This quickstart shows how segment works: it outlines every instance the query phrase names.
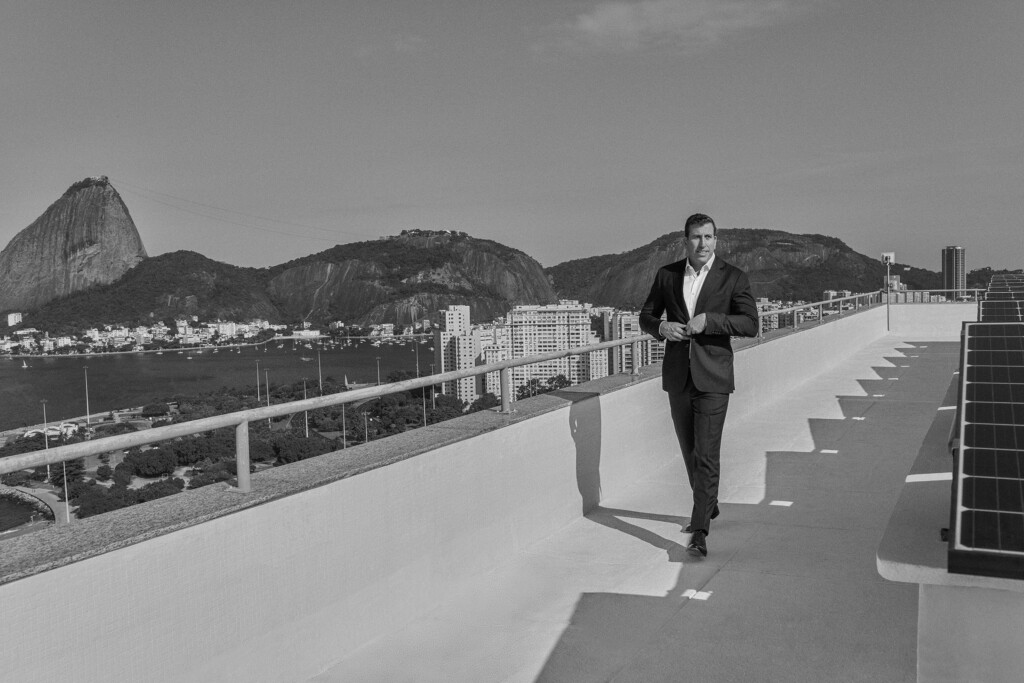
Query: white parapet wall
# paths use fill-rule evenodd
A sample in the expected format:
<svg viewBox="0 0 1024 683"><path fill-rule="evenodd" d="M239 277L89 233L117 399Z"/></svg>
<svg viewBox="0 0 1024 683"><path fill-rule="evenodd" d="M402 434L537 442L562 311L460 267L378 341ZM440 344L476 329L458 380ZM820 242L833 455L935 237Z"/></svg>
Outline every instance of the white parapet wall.
<svg viewBox="0 0 1024 683"><path fill-rule="evenodd" d="M446 436L421 454L325 484L296 486L296 493L0 585L2 678L19 681L262 681L307 680L365 643L433 609L471 578L498 566L513 554L565 526L596 505L679 457L658 373L639 378L610 378L522 403L519 418L483 428L455 437L460 424L482 423L479 414L428 428ZM738 352L736 360L739 387L729 419L742 418L886 333L884 306ZM295 479L318 458L254 475L254 489ZM112 523L100 517L78 522L83 533L98 533ZM39 531L38 542L45 545L62 532ZM123 524L135 513L129 508L109 518ZM188 505L190 492L185 493L162 505ZM56 650L60 657L30 656L42 647ZM320 458L352 457L337 452Z"/></svg>
<svg viewBox="0 0 1024 683"><path fill-rule="evenodd" d="M894 304L890 306L890 323L892 332L909 340L914 338L933 341L951 341L959 339L963 321L976 321L978 316L978 305L975 301L963 303L917 304Z"/></svg>

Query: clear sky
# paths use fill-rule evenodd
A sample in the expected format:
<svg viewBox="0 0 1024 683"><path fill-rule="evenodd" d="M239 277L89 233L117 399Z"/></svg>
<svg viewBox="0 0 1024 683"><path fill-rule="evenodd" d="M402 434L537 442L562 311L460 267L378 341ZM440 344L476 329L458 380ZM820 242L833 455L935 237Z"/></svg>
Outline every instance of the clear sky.
<svg viewBox="0 0 1024 683"><path fill-rule="evenodd" d="M125 199L150 255L187 248L235 265L268 266L344 243L416 228L461 230L523 250L548 266L573 258L628 251L676 229L695 210L713 215L721 228L752 227L834 235L868 256L894 250L900 262L939 271L941 246L964 245L968 267L1024 268L1024 3L1019 0L284 0L70 0L4 0L0 13L0 247L39 216L70 184L88 176L107 174Z"/></svg>

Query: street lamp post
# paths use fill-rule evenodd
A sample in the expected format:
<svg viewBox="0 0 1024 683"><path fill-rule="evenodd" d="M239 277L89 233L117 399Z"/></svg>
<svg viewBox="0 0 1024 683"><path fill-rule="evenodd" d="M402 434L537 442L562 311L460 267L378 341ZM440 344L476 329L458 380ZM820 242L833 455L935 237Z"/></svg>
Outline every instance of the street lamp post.
<svg viewBox="0 0 1024 683"><path fill-rule="evenodd" d="M270 407L269 382L268 370L265 367L265 387L266 403L268 408ZM272 418L268 417L268 431L271 426L271 419Z"/></svg>
<svg viewBox="0 0 1024 683"><path fill-rule="evenodd" d="M891 284L890 269L891 265L895 260L895 252L883 252L881 255L882 260L886 267L886 302L887 324L887 331L890 331L890 311L891 289Z"/></svg>
<svg viewBox="0 0 1024 683"><path fill-rule="evenodd" d="M420 388L421 394L421 401L423 420L424 426L427 426L427 416L425 404L425 399L426 395L424 386ZM414 348L416 348L416 377L419 378L420 374L418 355L418 349L419 341L414 338Z"/></svg>
<svg viewBox="0 0 1024 683"><path fill-rule="evenodd" d="M309 438L308 414L308 410L304 411L305 433L305 438ZM307 378L303 377L303 395L304 401L307 397L306 384L306 379Z"/></svg>
<svg viewBox="0 0 1024 683"><path fill-rule="evenodd" d="M376 359L377 374L377 384L379 387L381 383L380 374L380 359L382 359L378 356L374 358Z"/></svg>
<svg viewBox="0 0 1024 683"><path fill-rule="evenodd" d="M319 392L322 397L323 394L322 377L322 373L321 356L319 348L317 352L318 370L318 374Z"/></svg>
<svg viewBox="0 0 1024 683"><path fill-rule="evenodd" d="M48 449L48 443L46 407L47 399L42 399L41 401L43 412L44 421L43 426L44 446L47 451ZM50 466L48 463L46 467L47 477L47 482L50 482Z"/></svg>
<svg viewBox="0 0 1024 683"><path fill-rule="evenodd" d="M85 387L86 411L86 419L87 427L91 426L90 425L90 407L89 402L88 379L88 366L83 366L84 373Z"/></svg>
<svg viewBox="0 0 1024 683"><path fill-rule="evenodd" d="M431 384L432 409L436 409L435 394L435 385ZM435 364L431 363L430 365L431 371L431 376L435 375L434 374L434 370Z"/></svg>
<svg viewBox="0 0 1024 683"><path fill-rule="evenodd" d="M368 424L367 411L362 412L364 419L364 443L368 443Z"/></svg>
<svg viewBox="0 0 1024 683"><path fill-rule="evenodd" d="M256 360L256 377L257 381L256 385L257 391L257 406L259 403L261 398L260 387L259 362L259 360Z"/></svg>
<svg viewBox="0 0 1024 683"><path fill-rule="evenodd" d="M63 485L65 500L65 508L66 522L70 523L70 502L68 496L66 468L66 462L62 460ZM43 430L45 450L48 450L48 422L46 412L46 405L47 399L41 399L44 421ZM50 468L47 464L47 478L50 479Z"/></svg>

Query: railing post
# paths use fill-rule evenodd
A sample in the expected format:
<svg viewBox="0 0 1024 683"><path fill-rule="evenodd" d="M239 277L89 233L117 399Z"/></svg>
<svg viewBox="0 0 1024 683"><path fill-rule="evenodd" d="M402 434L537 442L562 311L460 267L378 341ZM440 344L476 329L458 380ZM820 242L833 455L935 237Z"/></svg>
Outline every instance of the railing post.
<svg viewBox="0 0 1024 683"><path fill-rule="evenodd" d="M236 440L237 491L244 493L251 493L249 441L248 420L236 426L235 434Z"/></svg>
<svg viewBox="0 0 1024 683"><path fill-rule="evenodd" d="M506 367L500 370L501 412L506 414L511 413L511 369Z"/></svg>
<svg viewBox="0 0 1024 683"><path fill-rule="evenodd" d="M630 343L631 353L632 374L635 375L640 375L639 367L640 350L640 341L633 341Z"/></svg>

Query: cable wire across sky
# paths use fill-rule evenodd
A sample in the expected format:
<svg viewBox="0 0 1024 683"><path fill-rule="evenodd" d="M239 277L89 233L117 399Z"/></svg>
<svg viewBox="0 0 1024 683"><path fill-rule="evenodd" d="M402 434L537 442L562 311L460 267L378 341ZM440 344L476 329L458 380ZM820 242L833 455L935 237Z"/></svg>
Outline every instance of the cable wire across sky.
<svg viewBox="0 0 1024 683"><path fill-rule="evenodd" d="M337 236L342 235L364 239L374 239L375 235L364 234L338 229L329 229L311 225L280 220L225 208L154 190L117 178L110 177L110 181L121 193L130 195L159 204L184 213L229 225L270 233L335 244L339 243ZM256 224L256 221L320 232L334 237L312 235L266 227ZM231 218L248 219L243 221ZM218 215L210 211L225 215Z"/></svg>

